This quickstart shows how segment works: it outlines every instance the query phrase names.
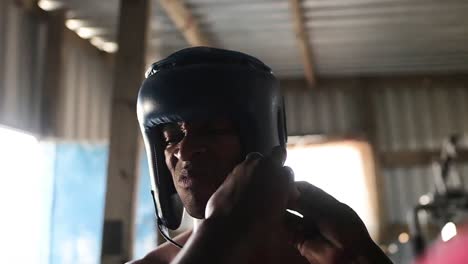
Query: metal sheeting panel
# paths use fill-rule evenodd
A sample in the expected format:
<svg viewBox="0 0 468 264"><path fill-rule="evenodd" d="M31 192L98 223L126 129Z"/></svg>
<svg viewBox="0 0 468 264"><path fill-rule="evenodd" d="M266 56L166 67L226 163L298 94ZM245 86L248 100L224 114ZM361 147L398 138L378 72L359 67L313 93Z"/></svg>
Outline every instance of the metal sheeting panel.
<svg viewBox="0 0 468 264"><path fill-rule="evenodd" d="M422 78L416 79L401 79L371 81L369 86L375 89L373 96L376 103L377 129L378 133L377 138L380 149L384 151L411 150L438 149L442 141L453 133L468 134L468 79L454 78L436 78L432 79Z"/></svg>
<svg viewBox="0 0 468 264"><path fill-rule="evenodd" d="M291 12L288 1L266 0L242 1L189 0L185 2L200 23L203 31L213 39L214 45L224 48L237 50L254 55L266 63L276 72L278 76L298 77L303 76L300 54L293 29Z"/></svg>
<svg viewBox="0 0 468 264"><path fill-rule="evenodd" d="M148 48L149 50L148 59L154 62L157 58L161 59L178 50L188 47L189 45L181 33L176 27L175 25L164 10L158 0L152 2L152 10L150 20L150 27L151 31L149 39Z"/></svg>
<svg viewBox="0 0 468 264"><path fill-rule="evenodd" d="M335 136L355 134L360 131L360 124L356 93L353 92L353 88L347 89L342 88L348 86L357 87L358 82L336 81L326 81L321 83L320 89L308 89L300 87L293 87L299 84L287 82L282 84L285 104L288 132L289 136L309 134L323 134Z"/></svg>
<svg viewBox="0 0 468 264"><path fill-rule="evenodd" d="M36 134L40 132L40 125L42 78L42 69L44 65L44 57L46 28L42 21L38 18L32 16L20 8L14 5L13 1L0 1L0 124L12 127Z"/></svg>
<svg viewBox="0 0 468 264"><path fill-rule="evenodd" d="M459 0L442 1L430 0L405 1L401 0L353 0L349 1L339 0L324 1L306 0L303 3L316 63L319 74L326 75L369 75L381 73L400 73L462 71L466 72L468 68L467 57L466 37L468 2Z"/></svg>
<svg viewBox="0 0 468 264"><path fill-rule="evenodd" d="M468 10L468 4L460 0L443 1L427 0L410 1L392 0L377 1L373 0L333 0L327 1L303 0L302 5L313 53L318 76L368 75L398 73L468 71L468 53L466 31L468 20L465 15ZM303 75L298 45L294 35L290 7L287 1L270 0L238 1L188 0L187 4L201 25L203 31L211 38L217 46L235 49L256 55L272 66L279 76L297 77Z"/></svg>
<svg viewBox="0 0 468 264"><path fill-rule="evenodd" d="M118 23L119 6L120 0L102 0L98 1L90 0L61 0L60 2L65 3L65 7L71 11L68 13L68 17L71 18L81 19L85 21L85 26L98 29L100 32L99 36L110 41L115 41Z"/></svg>
<svg viewBox="0 0 468 264"><path fill-rule="evenodd" d="M361 109L358 90L362 87L367 87L373 104L377 135L378 148L382 151L417 150L438 149L442 141L453 133L468 134L468 78L456 76L452 77L416 78L372 78L352 79L320 80L317 89L308 89L304 87L293 87L298 84L285 83L283 87L287 112L289 135L305 134L358 135L366 132L363 125L365 121L361 115Z"/></svg>
<svg viewBox="0 0 468 264"><path fill-rule="evenodd" d="M429 165L424 167L406 168L402 168L384 169L382 175L385 188L384 192L386 212L388 221L392 223L406 223L408 220L408 214L415 204L416 205L420 196L435 190L434 183L433 171L432 167ZM459 164L459 172L465 184L465 189L468 189L468 164Z"/></svg>
<svg viewBox="0 0 468 264"><path fill-rule="evenodd" d="M313 59L318 76L342 76L347 75L372 76L378 74L396 74L468 72L468 15L468 3L463 0L415 0L411 1L397 0L301 0L314 57ZM294 33L290 7L288 1L280 0L185 0L186 5L200 23L201 31L218 47L239 50L256 56L271 66L279 76L291 78L304 76L298 45ZM110 40L115 39L118 13L118 0L94 1L63 0L72 11L72 17L86 19L89 25L101 28L103 37ZM159 4L159 0L153 0L150 46L152 53L165 56L174 51L189 46ZM157 55L150 55L150 60L154 60Z"/></svg>
<svg viewBox="0 0 468 264"><path fill-rule="evenodd" d="M289 135L312 134L322 134L347 136L362 132L365 122L360 103L358 90L363 87L367 87L374 106L378 149L385 152L390 151L435 150L439 149L442 140L452 133L468 134L468 78L458 76L429 78L380 78L319 80L319 86L315 89L302 88L300 83L284 82L283 86ZM418 202L418 198L423 194L434 190L433 170L430 163L426 166L421 166L409 168L382 168L380 174L383 188L379 191L382 196L387 222L394 224L406 224L409 210ZM460 173L464 179L465 186L468 190L468 164L462 164Z"/></svg>
<svg viewBox="0 0 468 264"><path fill-rule="evenodd" d="M73 18L83 20L86 27L92 27L99 30L98 36L109 41L116 41L117 37L117 33L119 9L119 0L94 1L88 0L62 0L68 10L69 8L68 18ZM187 42L159 4L159 0L153 0L152 5L150 23L150 30L148 40L148 59L149 63L162 58L175 51L188 46Z"/></svg>
<svg viewBox="0 0 468 264"><path fill-rule="evenodd" d="M88 43L79 38L72 32L67 30L64 41L64 69L61 89L59 93L57 138L65 140L92 141L107 141L109 133L110 111L111 107L112 67L110 55L99 51Z"/></svg>

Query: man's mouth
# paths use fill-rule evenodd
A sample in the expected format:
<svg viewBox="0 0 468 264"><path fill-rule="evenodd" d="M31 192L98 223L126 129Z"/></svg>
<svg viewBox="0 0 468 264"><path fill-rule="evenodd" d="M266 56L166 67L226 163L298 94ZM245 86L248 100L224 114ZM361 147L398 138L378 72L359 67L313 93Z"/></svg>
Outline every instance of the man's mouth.
<svg viewBox="0 0 468 264"><path fill-rule="evenodd" d="M191 188L193 184L193 178L185 176L183 176L179 178L178 185L183 188L188 189L186 188Z"/></svg>
<svg viewBox="0 0 468 264"><path fill-rule="evenodd" d="M194 179L191 175L189 171L185 169L184 168L181 172L180 176L178 180L178 185L183 188L189 188L193 186Z"/></svg>

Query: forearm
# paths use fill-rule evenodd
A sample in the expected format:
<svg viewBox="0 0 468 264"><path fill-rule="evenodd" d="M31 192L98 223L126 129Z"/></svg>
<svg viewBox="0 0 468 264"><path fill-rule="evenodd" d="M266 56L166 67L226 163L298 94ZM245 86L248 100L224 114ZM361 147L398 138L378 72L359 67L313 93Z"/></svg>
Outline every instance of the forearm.
<svg viewBox="0 0 468 264"><path fill-rule="evenodd" d="M183 249L171 263L172 264L218 263L244 263L247 256L249 247L246 242L246 234L228 221L221 218L216 218L214 219L208 219L203 222L185 245Z"/></svg>

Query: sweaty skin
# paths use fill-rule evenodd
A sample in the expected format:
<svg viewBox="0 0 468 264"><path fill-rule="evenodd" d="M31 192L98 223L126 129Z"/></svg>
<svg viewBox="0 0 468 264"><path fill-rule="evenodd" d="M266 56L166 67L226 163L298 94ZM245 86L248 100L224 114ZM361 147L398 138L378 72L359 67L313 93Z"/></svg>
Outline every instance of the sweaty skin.
<svg viewBox="0 0 468 264"><path fill-rule="evenodd" d="M305 264L378 263L392 263L372 241L363 223L353 210L319 189L307 183L294 183L291 169L282 166L286 156L286 150L279 148L274 149L270 156L264 157L257 153L251 153L245 158L240 157L240 143L234 127L230 122L219 121L215 122L183 123L168 125L163 129L166 145L166 163L173 177L175 186L188 213L198 219L199 224L196 232L188 231L174 239L185 247L181 250L171 244L165 243L134 264L149 264L170 263L175 264L198 263L271 263ZM296 231L285 224L285 208L293 208L305 216L303 226Z"/></svg>

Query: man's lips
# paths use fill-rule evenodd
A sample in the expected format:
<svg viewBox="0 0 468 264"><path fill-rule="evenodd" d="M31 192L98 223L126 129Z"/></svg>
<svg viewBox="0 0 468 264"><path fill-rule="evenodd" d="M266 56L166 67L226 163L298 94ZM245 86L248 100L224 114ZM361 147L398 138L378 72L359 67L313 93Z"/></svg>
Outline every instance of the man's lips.
<svg viewBox="0 0 468 264"><path fill-rule="evenodd" d="M178 185L183 188L191 188L193 185L193 178L191 177L185 176L181 176L178 181Z"/></svg>
<svg viewBox="0 0 468 264"><path fill-rule="evenodd" d="M192 187L194 183L194 179L193 174L191 171L184 169L183 168L177 182L180 187L184 188L188 188Z"/></svg>

